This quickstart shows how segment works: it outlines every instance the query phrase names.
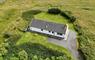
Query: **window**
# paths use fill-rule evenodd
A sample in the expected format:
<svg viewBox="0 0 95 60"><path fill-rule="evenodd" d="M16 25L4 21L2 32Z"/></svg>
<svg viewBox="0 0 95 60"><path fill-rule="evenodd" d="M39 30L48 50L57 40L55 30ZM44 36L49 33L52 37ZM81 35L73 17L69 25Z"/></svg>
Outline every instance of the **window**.
<svg viewBox="0 0 95 60"><path fill-rule="evenodd" d="M54 33L53 30L52 33Z"/></svg>
<svg viewBox="0 0 95 60"><path fill-rule="evenodd" d="M62 35L62 33L57 33L58 35Z"/></svg>
<svg viewBox="0 0 95 60"><path fill-rule="evenodd" d="M43 29L40 30L43 31Z"/></svg>

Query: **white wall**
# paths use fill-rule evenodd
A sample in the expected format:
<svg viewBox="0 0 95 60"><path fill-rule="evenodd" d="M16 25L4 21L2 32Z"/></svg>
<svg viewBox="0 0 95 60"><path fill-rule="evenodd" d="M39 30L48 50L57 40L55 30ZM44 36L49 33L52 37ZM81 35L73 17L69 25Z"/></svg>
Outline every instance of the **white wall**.
<svg viewBox="0 0 95 60"><path fill-rule="evenodd" d="M66 32L64 38L65 36L64 40L67 40L69 32L68 28L68 24L66 30Z"/></svg>
<svg viewBox="0 0 95 60"><path fill-rule="evenodd" d="M65 38L64 34L62 35L58 35L57 32L55 32L53 33L46 30L41 31L41 29L33 27L30 27L30 30L42 33L51 35L63 38Z"/></svg>

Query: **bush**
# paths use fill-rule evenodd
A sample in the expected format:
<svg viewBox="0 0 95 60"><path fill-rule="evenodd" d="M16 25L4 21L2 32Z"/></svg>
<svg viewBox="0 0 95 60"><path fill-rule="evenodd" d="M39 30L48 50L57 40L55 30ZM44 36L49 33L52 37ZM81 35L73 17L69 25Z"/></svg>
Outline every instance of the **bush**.
<svg viewBox="0 0 95 60"><path fill-rule="evenodd" d="M85 60L87 60L86 57L81 49L78 49L78 51L80 55L80 59Z"/></svg>
<svg viewBox="0 0 95 60"><path fill-rule="evenodd" d="M24 50L23 50L19 52L18 55L20 60L28 60L28 55L26 51Z"/></svg>
<svg viewBox="0 0 95 60"><path fill-rule="evenodd" d="M82 35L83 31L82 33L81 26L77 25L75 25L74 29L77 31L79 35Z"/></svg>
<svg viewBox="0 0 95 60"><path fill-rule="evenodd" d="M75 17L71 15L71 11L70 13L67 13L63 11L61 11L60 15L64 17L69 20L69 22L73 23L74 21L75 23L76 19Z"/></svg>
<svg viewBox="0 0 95 60"><path fill-rule="evenodd" d="M63 11L59 14L62 16L66 18L66 19L70 19L70 16L68 15Z"/></svg>
<svg viewBox="0 0 95 60"><path fill-rule="evenodd" d="M3 37L6 38L8 38L12 35L8 32L5 32Z"/></svg>
<svg viewBox="0 0 95 60"><path fill-rule="evenodd" d="M30 59L32 60L33 56L36 55L37 55L38 58L43 58L45 60L45 58L53 56L57 57L60 56L65 56L64 53L62 53L58 51L47 48L45 46L35 43L25 43L27 44L20 45L19 48L24 49L28 54ZM66 58L67 58L67 57L66 56Z"/></svg>
<svg viewBox="0 0 95 60"><path fill-rule="evenodd" d="M48 13L51 14L60 14L61 12L61 10L57 8L50 8L52 9L48 9Z"/></svg>
<svg viewBox="0 0 95 60"><path fill-rule="evenodd" d="M75 25L75 30L78 31L81 29L81 26L77 25Z"/></svg>
<svg viewBox="0 0 95 60"><path fill-rule="evenodd" d="M73 16L71 16L70 22L72 22L72 23L76 21L76 18Z"/></svg>

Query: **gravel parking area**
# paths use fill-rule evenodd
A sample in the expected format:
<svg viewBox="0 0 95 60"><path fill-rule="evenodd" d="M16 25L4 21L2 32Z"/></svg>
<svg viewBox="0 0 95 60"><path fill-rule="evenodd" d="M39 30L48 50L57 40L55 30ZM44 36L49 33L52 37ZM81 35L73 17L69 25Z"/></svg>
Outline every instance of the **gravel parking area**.
<svg viewBox="0 0 95 60"><path fill-rule="evenodd" d="M67 40L60 40L52 38L48 38L48 41L57 45L62 46L68 49L72 54L75 58L75 60L78 60L79 56L79 54L77 50L77 46L76 35L77 35L76 32L69 30L69 32Z"/></svg>

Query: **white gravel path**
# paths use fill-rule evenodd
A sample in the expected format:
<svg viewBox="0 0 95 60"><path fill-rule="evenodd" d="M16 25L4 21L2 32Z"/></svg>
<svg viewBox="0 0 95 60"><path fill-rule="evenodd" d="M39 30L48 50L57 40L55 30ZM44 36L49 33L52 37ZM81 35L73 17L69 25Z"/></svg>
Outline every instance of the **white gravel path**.
<svg viewBox="0 0 95 60"><path fill-rule="evenodd" d="M76 60L80 59L79 58L79 54L77 50L77 45L76 36L77 36L76 32L69 30L68 39L66 40L60 40L52 38L48 38L48 41L57 45L62 46L66 48L71 52L75 59Z"/></svg>

